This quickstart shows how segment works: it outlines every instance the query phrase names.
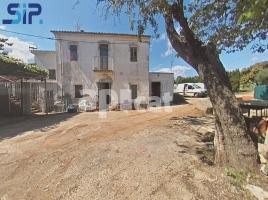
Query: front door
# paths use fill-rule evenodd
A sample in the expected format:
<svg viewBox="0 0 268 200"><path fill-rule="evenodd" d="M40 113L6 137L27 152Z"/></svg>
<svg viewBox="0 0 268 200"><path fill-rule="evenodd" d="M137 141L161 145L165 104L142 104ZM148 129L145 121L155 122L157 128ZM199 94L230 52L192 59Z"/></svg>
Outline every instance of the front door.
<svg viewBox="0 0 268 200"><path fill-rule="evenodd" d="M132 105L132 109L135 109L135 103L134 105L135 102L134 101L137 97L137 85L134 85L130 84L131 95Z"/></svg>
<svg viewBox="0 0 268 200"><path fill-rule="evenodd" d="M131 99L134 100L137 98L137 85L130 85L131 95Z"/></svg>
<svg viewBox="0 0 268 200"><path fill-rule="evenodd" d="M111 102L111 83L105 82L99 82L98 85L98 95L99 109L102 110L107 110Z"/></svg>

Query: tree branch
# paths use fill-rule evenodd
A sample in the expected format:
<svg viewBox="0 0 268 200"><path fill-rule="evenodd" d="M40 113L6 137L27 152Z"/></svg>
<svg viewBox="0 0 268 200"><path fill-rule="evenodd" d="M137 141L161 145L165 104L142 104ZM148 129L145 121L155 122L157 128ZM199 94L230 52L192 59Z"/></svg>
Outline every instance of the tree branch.
<svg viewBox="0 0 268 200"><path fill-rule="evenodd" d="M183 30L183 34L185 37L187 42L191 44L191 46L200 46L203 44L193 36L195 35L193 32L190 28L187 20L184 15L184 9L183 0L177 0L177 3L173 3L171 7L171 11L174 18L179 23Z"/></svg>
<svg viewBox="0 0 268 200"><path fill-rule="evenodd" d="M193 63L192 54L191 56L192 52L191 49L188 44L187 41L185 41L184 37L180 36L174 27L174 22L172 17L169 13L165 12L163 16L164 16L165 23L166 27L166 31L170 42L172 46L176 51L185 61L194 67L197 66L196 63Z"/></svg>

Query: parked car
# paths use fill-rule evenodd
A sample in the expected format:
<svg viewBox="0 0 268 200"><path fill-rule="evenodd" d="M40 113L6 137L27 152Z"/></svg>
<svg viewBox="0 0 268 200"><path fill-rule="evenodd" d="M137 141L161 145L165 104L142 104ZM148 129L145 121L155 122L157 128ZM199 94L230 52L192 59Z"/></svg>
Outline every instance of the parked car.
<svg viewBox="0 0 268 200"><path fill-rule="evenodd" d="M174 93L178 93L184 96L202 97L208 96L207 95L207 88L206 90L203 83L203 88L201 87L201 83L182 83L184 84L179 84L175 86L174 91Z"/></svg>

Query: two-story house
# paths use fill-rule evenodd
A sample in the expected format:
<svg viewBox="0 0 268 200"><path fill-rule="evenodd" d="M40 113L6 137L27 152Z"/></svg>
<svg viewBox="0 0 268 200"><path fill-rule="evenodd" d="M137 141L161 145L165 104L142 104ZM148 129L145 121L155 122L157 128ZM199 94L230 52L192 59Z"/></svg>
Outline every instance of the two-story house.
<svg viewBox="0 0 268 200"><path fill-rule="evenodd" d="M53 75L56 74L57 86L57 92L58 97L68 97L74 101L85 96L93 101L101 97L100 92L105 89L107 93L104 100L109 106L115 106L127 100L135 99L141 97L144 104L148 104L150 95L162 97L164 93L169 92L173 94L173 74L169 73L149 73L149 60L150 36L144 35L139 38L135 35L127 34L105 33L61 31L51 31L55 35L56 47L56 52L37 51L33 51L38 62L43 60L43 64L39 62L40 66L50 65L48 68ZM54 71L52 65L49 64L49 59L54 59L56 65ZM165 84L161 84L162 79L164 79ZM99 102L104 99L98 99Z"/></svg>

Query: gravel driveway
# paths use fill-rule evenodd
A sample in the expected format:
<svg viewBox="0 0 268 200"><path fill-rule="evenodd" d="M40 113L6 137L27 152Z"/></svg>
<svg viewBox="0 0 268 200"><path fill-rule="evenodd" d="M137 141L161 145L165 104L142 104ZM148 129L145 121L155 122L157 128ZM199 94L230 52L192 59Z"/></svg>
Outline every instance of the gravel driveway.
<svg viewBox="0 0 268 200"><path fill-rule="evenodd" d="M194 129L187 125L187 119L198 121L205 118L203 112L191 104L172 107L174 112L139 112L135 111L127 112L109 112L107 119L99 119L97 113L83 113L76 115L67 114L27 119L11 125L2 126L0 132L3 139L0 143L0 200L19 199L35 200L40 199L123 199L157 199L161 200L168 199L249 199L246 192L236 190L218 168L204 163L200 157L200 149L206 148L205 144L200 141L200 134L206 133L201 127ZM208 123L213 123L213 119L208 119L205 127L209 127Z"/></svg>

